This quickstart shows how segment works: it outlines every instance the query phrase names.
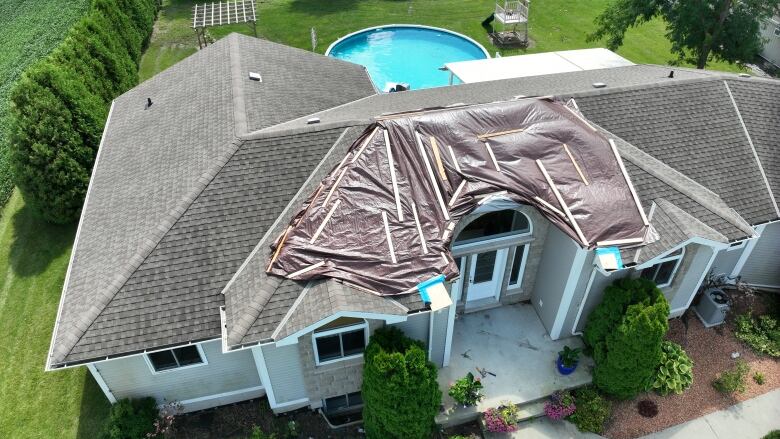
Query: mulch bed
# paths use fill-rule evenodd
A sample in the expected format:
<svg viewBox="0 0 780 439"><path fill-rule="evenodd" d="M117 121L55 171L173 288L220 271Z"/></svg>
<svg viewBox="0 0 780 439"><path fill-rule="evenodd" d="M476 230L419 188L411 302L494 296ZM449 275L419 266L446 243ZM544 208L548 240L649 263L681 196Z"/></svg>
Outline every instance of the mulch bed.
<svg viewBox="0 0 780 439"><path fill-rule="evenodd" d="M258 426L266 433L276 433L277 439L285 439L289 438L287 424L295 420L297 435L291 437L332 439L364 438L358 431L359 425L334 430L329 427L319 414L306 409L279 416L274 415L269 406L267 399L263 398L182 415L176 418L172 437L179 439L209 439L213 438L236 439L250 437L253 427Z"/></svg>
<svg viewBox="0 0 780 439"><path fill-rule="evenodd" d="M780 361L764 356L758 356L748 347L734 337L733 315L745 312L751 306L758 313L764 313L769 307L768 296L757 296L751 304L738 300L726 324L707 329L691 309L681 318L670 321L670 330L667 336L669 340L681 344L694 363L694 384L682 394L662 397L654 393L645 393L631 400L614 402L612 417L604 435L612 439L627 439L642 436L691 420L768 392L780 387ZM733 396L721 394L713 388L711 383L722 372L733 367L736 361L731 355L737 351L750 367L747 380L747 391ZM640 415L637 407L639 402L646 399L655 402L659 411L655 417L647 418ZM756 372L762 372L766 378L763 385L756 384L751 377ZM686 319L688 324L687 332L685 326Z"/></svg>
<svg viewBox="0 0 780 439"><path fill-rule="evenodd" d="M440 436L442 438L449 438L455 436L461 436L470 439L482 439L483 437L481 429L479 423L476 421L448 428L443 430Z"/></svg>

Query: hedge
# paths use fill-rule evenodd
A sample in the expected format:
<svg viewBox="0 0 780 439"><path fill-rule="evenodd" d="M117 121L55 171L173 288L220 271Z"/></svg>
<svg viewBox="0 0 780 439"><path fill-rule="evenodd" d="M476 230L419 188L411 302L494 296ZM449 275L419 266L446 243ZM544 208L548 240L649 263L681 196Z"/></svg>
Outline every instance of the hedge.
<svg viewBox="0 0 780 439"><path fill-rule="evenodd" d="M89 12L70 30L61 44L46 58L29 68L22 76L11 93L10 132L10 161L14 182L25 196L26 201L47 220L57 223L67 223L77 219L86 193L92 168L111 101L137 84L140 56L151 35L156 13L156 0L94 0Z"/></svg>
<svg viewBox="0 0 780 439"><path fill-rule="evenodd" d="M369 343L364 354L365 360L363 375L362 394L364 404L363 417L365 432L368 439L401 438L405 439L430 438L433 433L442 395L437 382L437 367L427 359L426 353L421 342L406 337L398 328L387 326L376 330Z"/></svg>

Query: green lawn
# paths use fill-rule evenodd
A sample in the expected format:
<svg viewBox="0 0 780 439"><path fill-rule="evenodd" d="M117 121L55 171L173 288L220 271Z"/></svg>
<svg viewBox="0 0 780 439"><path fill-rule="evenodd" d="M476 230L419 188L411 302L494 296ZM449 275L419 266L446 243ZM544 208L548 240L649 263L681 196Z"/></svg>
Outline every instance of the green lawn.
<svg viewBox="0 0 780 439"><path fill-rule="evenodd" d="M44 366L75 231L75 226L53 226L43 222L34 216L16 190L3 210L0 220L0 335L0 438L94 438L108 410L108 402L85 367L53 372L44 372Z"/></svg>
<svg viewBox="0 0 780 439"><path fill-rule="evenodd" d="M480 23L494 10L494 0L267 0L258 4L258 32L263 38L301 48L311 50L310 27L316 28L319 42L316 52L323 53L331 42L342 36L366 27L395 23L423 24L447 28L472 37L492 52L497 51L490 43ZM504 55L541 52L604 46L599 43L585 43L585 35L594 29L594 19L608 4L609 0L543 0L531 3L530 22L530 34L536 45L526 52L515 50L502 51ZM141 80L148 78L194 52L198 48L194 33L191 27L192 0L166 0L149 48L142 61ZM674 58L670 51L671 45L665 38L665 28L662 21L656 20L630 31L618 53L637 63L666 64ZM209 35L217 40L231 32L252 33L246 24L209 28ZM712 63L708 68L729 71L739 71L737 66L724 63Z"/></svg>

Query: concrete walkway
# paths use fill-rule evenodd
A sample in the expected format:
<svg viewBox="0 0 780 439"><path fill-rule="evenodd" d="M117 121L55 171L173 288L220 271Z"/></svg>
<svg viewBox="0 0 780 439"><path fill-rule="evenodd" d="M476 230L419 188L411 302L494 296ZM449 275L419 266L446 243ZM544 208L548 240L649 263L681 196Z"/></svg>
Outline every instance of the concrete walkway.
<svg viewBox="0 0 780 439"><path fill-rule="evenodd" d="M779 389L722 410L717 411L699 418L644 437L643 439L681 439L685 438L708 439L728 439L732 438L749 439L760 439L770 431L774 429L780 429L780 389Z"/></svg>
<svg viewBox="0 0 780 439"><path fill-rule="evenodd" d="M780 389L779 389L744 402L667 429L660 432L645 436L639 439L760 439L770 431L774 429L780 429ZM570 422L553 422L545 418L540 418L524 424L521 429L510 436L516 439L598 439L602 436L580 433Z"/></svg>

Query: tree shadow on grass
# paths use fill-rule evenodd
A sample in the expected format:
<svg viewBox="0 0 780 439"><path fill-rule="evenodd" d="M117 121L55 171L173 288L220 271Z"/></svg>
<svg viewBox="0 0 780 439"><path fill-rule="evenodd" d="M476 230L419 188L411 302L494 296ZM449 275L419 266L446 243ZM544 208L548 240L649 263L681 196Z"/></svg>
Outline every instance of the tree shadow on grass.
<svg viewBox="0 0 780 439"><path fill-rule="evenodd" d="M90 373L86 372L84 378L83 390L76 439L92 439L97 438L108 416L110 404Z"/></svg>
<svg viewBox="0 0 780 439"><path fill-rule="evenodd" d="M34 276L46 270L52 261L64 253L73 242L76 228L75 224L63 225L55 225L48 223L35 213L30 206L25 204L22 208L15 212L11 218L13 230L13 241L10 248L9 261L16 275L22 277Z"/></svg>

